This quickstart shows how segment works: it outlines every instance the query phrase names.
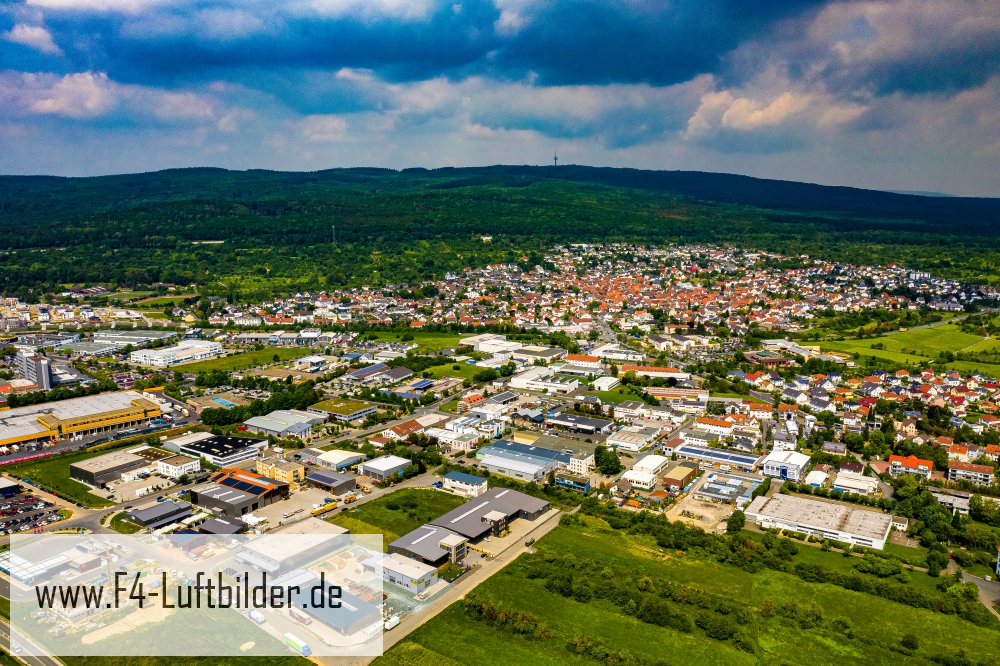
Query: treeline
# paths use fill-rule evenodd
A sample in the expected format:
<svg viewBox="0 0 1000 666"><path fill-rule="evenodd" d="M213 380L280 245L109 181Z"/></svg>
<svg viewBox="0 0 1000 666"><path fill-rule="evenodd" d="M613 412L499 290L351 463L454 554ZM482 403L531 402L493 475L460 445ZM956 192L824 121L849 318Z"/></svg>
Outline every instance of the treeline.
<svg viewBox="0 0 1000 666"><path fill-rule="evenodd" d="M102 380L86 386L79 384L72 388L62 387L57 387L47 391L38 391L27 393L12 394L7 397L7 406L13 408L33 405L99 394L108 391L118 391L118 386L110 380Z"/></svg>
<svg viewBox="0 0 1000 666"><path fill-rule="evenodd" d="M323 396L322 392L314 388L314 384L310 381L297 385L278 383L272 384L272 395L266 400L256 400L247 405L233 407L228 409L220 408L213 408L205 409L201 414L201 420L205 425L214 426L225 426L241 423L251 418L264 415L277 410L302 410L322 400Z"/></svg>

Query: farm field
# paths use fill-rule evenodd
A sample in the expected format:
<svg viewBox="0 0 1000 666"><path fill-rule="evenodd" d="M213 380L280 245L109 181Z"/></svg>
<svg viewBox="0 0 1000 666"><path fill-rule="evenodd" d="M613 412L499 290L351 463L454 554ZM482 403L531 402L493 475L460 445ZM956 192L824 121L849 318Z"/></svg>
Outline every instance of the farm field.
<svg viewBox="0 0 1000 666"><path fill-rule="evenodd" d="M410 635L374 663L378 666L410 664L477 664L490 660L490 655L503 654L505 664L597 664L573 649L581 635L622 659L613 663L811 664L884 664L899 663L929 664L934 656L956 653L959 646L988 646L974 658L986 664L1000 660L1000 630L978 626L954 616L919 609L823 583L808 583L790 574L768 570L753 573L701 559L697 555L659 549L653 541L598 527L560 526L538 542L536 555L523 555L472 593L507 610L534 614L552 630L550 638L518 635L468 614L460 601ZM595 598L583 602L551 590L545 579L530 576L533 559L544 561L548 553L592 559L612 577L623 575L657 578L734 601L738 606L756 610L745 629L753 642L753 654L736 648L732 642L713 639L699 631L685 632L644 622L608 600ZM795 600L799 606L811 606L815 622L807 626L760 610ZM803 561L823 560L823 565L832 567L833 560L850 561L841 555L810 548ZM919 647L910 654L900 653L899 638L908 633L919 633ZM588 524L598 526L601 521L587 519Z"/></svg>
<svg viewBox="0 0 1000 666"><path fill-rule="evenodd" d="M383 546L418 527L461 505L465 499L439 490L413 489L408 488L399 490L355 508L347 508L329 522L349 529L351 533L366 534L380 534L384 536Z"/></svg>
<svg viewBox="0 0 1000 666"><path fill-rule="evenodd" d="M194 374L216 370L220 370L230 372L274 363L274 356L278 355L279 363L309 355L313 350L301 348L290 348L276 347L238 353L229 356L186 364L177 365L170 368L181 372Z"/></svg>

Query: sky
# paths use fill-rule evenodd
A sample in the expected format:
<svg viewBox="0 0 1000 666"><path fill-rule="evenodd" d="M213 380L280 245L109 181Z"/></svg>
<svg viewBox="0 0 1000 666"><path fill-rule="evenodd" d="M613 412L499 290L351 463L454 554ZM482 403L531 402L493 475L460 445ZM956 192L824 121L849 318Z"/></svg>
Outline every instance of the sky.
<svg viewBox="0 0 1000 666"><path fill-rule="evenodd" d="M4 0L0 4L0 174L98 175L194 166L312 170L349 166L412 167L550 163L556 150L560 163L711 171L879 189L1000 197L1000 1L894 0L889 2L778 0Z"/></svg>

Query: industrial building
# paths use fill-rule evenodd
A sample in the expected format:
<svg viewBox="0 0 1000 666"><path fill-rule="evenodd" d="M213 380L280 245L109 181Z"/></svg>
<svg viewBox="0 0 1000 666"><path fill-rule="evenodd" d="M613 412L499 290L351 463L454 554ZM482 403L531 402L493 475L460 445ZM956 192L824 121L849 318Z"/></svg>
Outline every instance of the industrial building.
<svg viewBox="0 0 1000 666"><path fill-rule="evenodd" d="M283 588L293 591L289 597L290 604L296 609L300 609L320 623L333 629L342 635L348 636L381 628L382 614L378 607L343 589L338 599L340 603L335 605L329 604L315 605L312 600L311 591L319 582L318 574L306 569L297 569L275 579L271 584L275 588Z"/></svg>
<svg viewBox="0 0 1000 666"><path fill-rule="evenodd" d="M287 498L290 490L288 484L268 479L252 472L236 469L223 469L211 476L208 482L190 489L191 500L194 504L230 518L237 518L250 512Z"/></svg>
<svg viewBox="0 0 1000 666"><path fill-rule="evenodd" d="M175 346L157 349L142 349L132 352L129 357L130 362L141 365L160 368L174 366L182 363L193 362L213 358L222 354L222 346L219 342L196 340L185 340L180 342Z"/></svg>
<svg viewBox="0 0 1000 666"><path fill-rule="evenodd" d="M869 496L879 493L879 483L877 478L865 476L859 473L846 470L837 471L832 488L841 492L859 494Z"/></svg>
<svg viewBox="0 0 1000 666"><path fill-rule="evenodd" d="M125 519L142 527L154 530L180 521L192 515L192 505L185 501L162 501L143 508L130 510L125 515Z"/></svg>
<svg viewBox="0 0 1000 666"><path fill-rule="evenodd" d="M346 529L315 517L311 517L270 533L273 538L246 541L236 555L236 560L250 565L260 571L271 573L285 572L311 563L315 560L332 554L339 545L346 544L349 539Z"/></svg>
<svg viewBox="0 0 1000 666"><path fill-rule="evenodd" d="M0 446L36 442L41 442L73 436L88 436L127 427L142 427L152 420L163 416L160 405L136 391L122 391L52 402L0 411Z"/></svg>
<svg viewBox="0 0 1000 666"><path fill-rule="evenodd" d="M243 423L249 432L280 438L295 438L304 439L312 435L313 427L325 422L326 417L320 415L299 410L277 410L266 415L252 418Z"/></svg>
<svg viewBox="0 0 1000 666"><path fill-rule="evenodd" d="M406 469L413 463L408 459L392 455L386 455L362 463L358 465L358 474L367 476L377 482L383 482L387 480L395 474L403 475Z"/></svg>
<svg viewBox="0 0 1000 666"><path fill-rule="evenodd" d="M699 470L697 465L690 463L679 463L667 471L662 480L664 488L671 491L678 491L686 487L697 475Z"/></svg>
<svg viewBox="0 0 1000 666"><path fill-rule="evenodd" d="M355 490L357 486L356 478L352 476L347 475L336 472L319 469L315 469L309 471L306 475L306 482L311 487L319 488L335 496L344 495Z"/></svg>
<svg viewBox="0 0 1000 666"><path fill-rule="evenodd" d="M753 492L762 484L763 480L757 477L748 477L736 475L715 473L710 475L706 481L694 491L693 496L697 500L734 504L740 509L751 501Z"/></svg>
<svg viewBox="0 0 1000 666"><path fill-rule="evenodd" d="M659 433L657 428L637 426L628 426L609 435L605 442L609 446L613 447L619 450L633 453L637 453L642 451L649 447L655 440Z"/></svg>
<svg viewBox="0 0 1000 666"><path fill-rule="evenodd" d="M487 481L485 478L456 471L446 473L442 481L444 489L465 497L474 498L484 493L487 489Z"/></svg>
<svg viewBox="0 0 1000 666"><path fill-rule="evenodd" d="M670 461L666 456L652 454L644 457L635 463L632 469L636 471L648 472L654 475L659 476L664 469L669 465Z"/></svg>
<svg viewBox="0 0 1000 666"><path fill-rule="evenodd" d="M794 495L774 494L755 498L745 512L748 517L764 529L773 528L784 529L851 544L882 550L891 529L891 515L848 504Z"/></svg>
<svg viewBox="0 0 1000 666"><path fill-rule="evenodd" d="M376 413L377 409L374 405L358 401L340 398L336 399L326 400L306 408L308 412L325 418L345 422L350 422L362 419Z"/></svg>
<svg viewBox="0 0 1000 666"><path fill-rule="evenodd" d="M718 466L719 470L727 471L731 469L736 469L744 471L753 471L759 464L761 456L723 449L695 445L688 443L684 443L674 449L673 453L681 460L689 460L707 466Z"/></svg>
<svg viewBox="0 0 1000 666"><path fill-rule="evenodd" d="M97 488L103 488L110 482L116 482L120 480L123 473L149 466L147 459L134 453L123 451L117 451L72 463L69 465L70 478Z"/></svg>
<svg viewBox="0 0 1000 666"><path fill-rule="evenodd" d="M439 566L447 562L461 563L467 553L468 538L444 528L433 525L424 525L390 543L387 548L389 553L398 553L433 566Z"/></svg>
<svg viewBox="0 0 1000 666"><path fill-rule="evenodd" d="M490 534L497 535L504 531L512 520L519 518L534 520L543 515L549 510L549 502L513 490L501 488L494 488L430 522L430 524L450 530L475 542Z"/></svg>
<svg viewBox="0 0 1000 666"><path fill-rule="evenodd" d="M614 427L614 422L608 420L569 414L560 413L550 417L545 422L547 426L564 428L571 431L586 434L603 434L610 433Z"/></svg>
<svg viewBox="0 0 1000 666"><path fill-rule="evenodd" d="M231 535L243 533L248 528L246 524L238 520L219 517L213 517L206 520L198 526L198 530L202 533L206 534L221 535Z"/></svg>
<svg viewBox="0 0 1000 666"><path fill-rule="evenodd" d="M419 594L425 592L438 582L438 571L436 567L414 559L400 553L389 553L381 558L381 565L383 580L403 588L414 594Z"/></svg>
<svg viewBox="0 0 1000 666"><path fill-rule="evenodd" d="M195 441L187 441L179 446L179 452L198 458L203 457L213 465L220 467L227 467L256 458L258 454L268 443L264 440L223 436L213 436Z"/></svg>
<svg viewBox="0 0 1000 666"><path fill-rule="evenodd" d="M763 474L774 478L796 482L801 480L810 461L810 456L796 451L776 450L768 454L761 463Z"/></svg>
<svg viewBox="0 0 1000 666"><path fill-rule="evenodd" d="M338 449L332 449L328 451L324 451L319 449L303 449L299 454L299 460L304 463L316 466L320 466L336 470L342 470L347 469L364 461L367 459L367 455L362 453Z"/></svg>
<svg viewBox="0 0 1000 666"><path fill-rule="evenodd" d="M529 481L538 481L549 472L569 464L572 458L570 454L542 447L516 443L504 440L499 440L490 445L476 450L476 457L484 468L493 473Z"/></svg>
<svg viewBox="0 0 1000 666"><path fill-rule="evenodd" d="M548 393L559 394L570 393L580 387L579 378L556 374L552 368L537 366L526 369L509 379L509 386L514 389L538 391Z"/></svg>

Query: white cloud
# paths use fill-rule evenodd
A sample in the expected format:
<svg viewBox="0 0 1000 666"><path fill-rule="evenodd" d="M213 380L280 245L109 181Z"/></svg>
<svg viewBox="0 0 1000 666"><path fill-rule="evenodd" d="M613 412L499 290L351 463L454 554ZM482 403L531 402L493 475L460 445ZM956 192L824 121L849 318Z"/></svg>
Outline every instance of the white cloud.
<svg viewBox="0 0 1000 666"><path fill-rule="evenodd" d="M45 9L99 12L125 13L132 14L167 5L186 5L190 3L186 0L27 0L27 4Z"/></svg>
<svg viewBox="0 0 1000 666"><path fill-rule="evenodd" d="M51 34L47 29L41 26L35 26L18 23L2 35L5 40L31 47L43 53L61 55L62 51L55 43Z"/></svg>
<svg viewBox="0 0 1000 666"><path fill-rule="evenodd" d="M752 130L764 127L776 126L791 117L799 114L808 108L811 101L809 97L790 92L785 92L765 106L759 101L745 97L733 99L721 118L721 123L723 127L742 130Z"/></svg>
<svg viewBox="0 0 1000 666"><path fill-rule="evenodd" d="M117 101L112 83L104 73L83 72L71 74L52 80L51 76L29 74L24 76L29 88L33 88L34 99L28 107L36 113L56 115L77 119L98 117L114 107Z"/></svg>
<svg viewBox="0 0 1000 666"><path fill-rule="evenodd" d="M348 124L345 118L335 115L312 115L302 118L299 122L299 128L305 140L309 143L337 143L345 141L348 137Z"/></svg>
<svg viewBox="0 0 1000 666"><path fill-rule="evenodd" d="M290 8L292 13L333 17L352 17L370 21L382 18L390 18L411 21L423 20L430 15L433 5L432 0L299 0Z"/></svg>

